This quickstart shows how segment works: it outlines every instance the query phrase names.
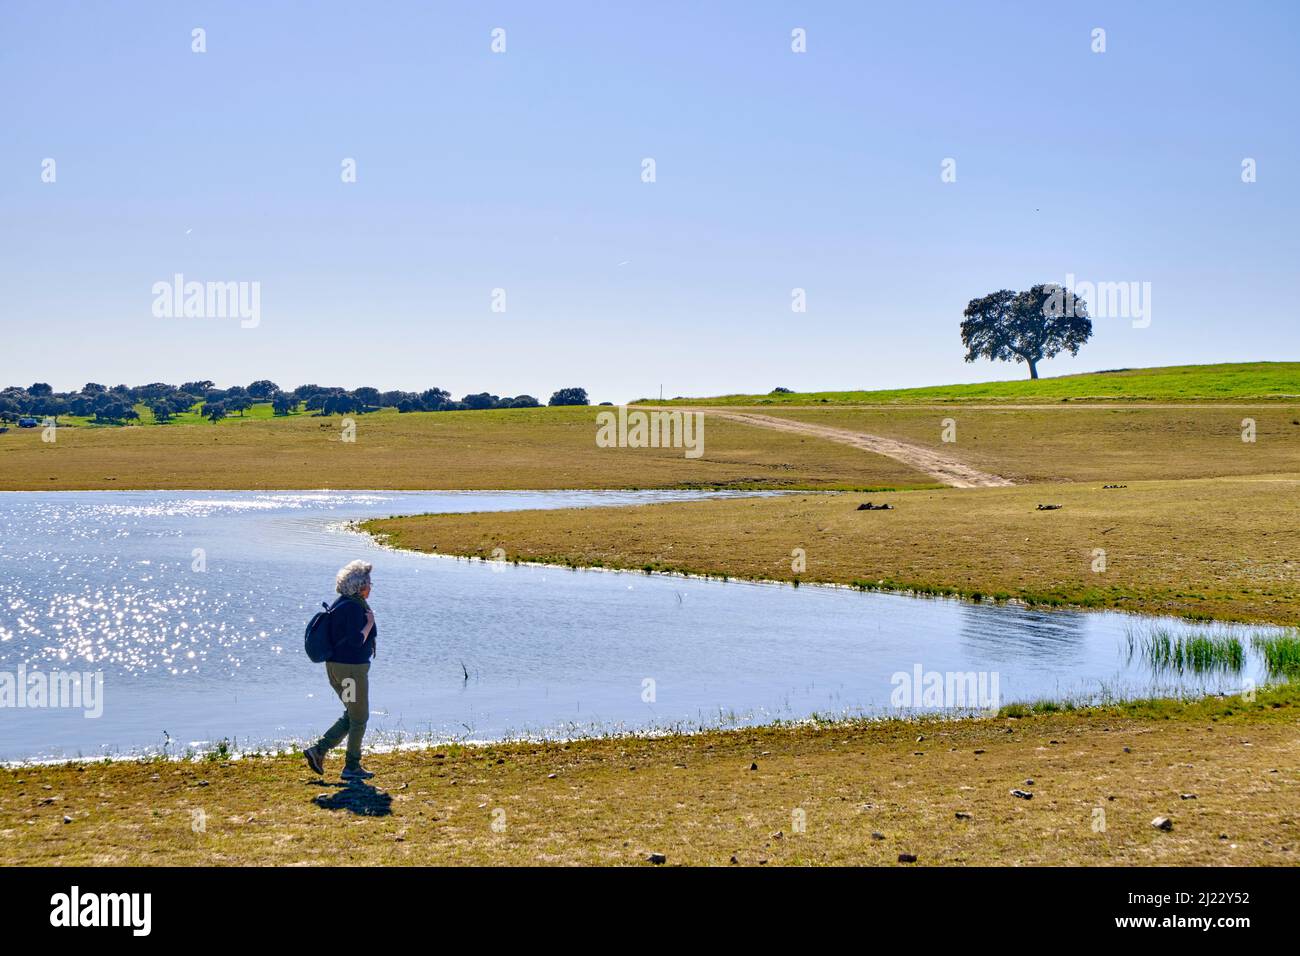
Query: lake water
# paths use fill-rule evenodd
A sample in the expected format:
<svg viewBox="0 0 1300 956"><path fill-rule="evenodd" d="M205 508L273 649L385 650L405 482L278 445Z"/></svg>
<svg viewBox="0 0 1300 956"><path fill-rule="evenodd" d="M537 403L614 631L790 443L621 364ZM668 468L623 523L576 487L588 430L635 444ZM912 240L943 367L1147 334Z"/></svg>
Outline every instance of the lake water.
<svg viewBox="0 0 1300 956"><path fill-rule="evenodd" d="M342 710L322 674L302 653L302 628L321 600L331 600L334 571L353 557L375 562L373 605L380 625L379 655L371 670L371 744L738 725L819 715L894 714L895 673L975 672L995 680L1001 704L1050 697L1130 696L1183 691L1230 691L1265 675L1253 651L1239 673L1195 676L1153 672L1142 656L1129 654L1125 632L1152 622L1112 613L1049 611L823 588L739 583L470 561L386 550L345 527L348 520L400 514L610 505L701 497L697 492L557 492L132 492L0 493L0 679L38 681L55 672L103 673L102 714L90 719L84 707L0 707L0 760L206 749L225 738L237 747L275 745L317 736ZM931 711L935 702L917 696L906 703ZM1176 632L1190 629L1178 621L1159 621Z"/></svg>

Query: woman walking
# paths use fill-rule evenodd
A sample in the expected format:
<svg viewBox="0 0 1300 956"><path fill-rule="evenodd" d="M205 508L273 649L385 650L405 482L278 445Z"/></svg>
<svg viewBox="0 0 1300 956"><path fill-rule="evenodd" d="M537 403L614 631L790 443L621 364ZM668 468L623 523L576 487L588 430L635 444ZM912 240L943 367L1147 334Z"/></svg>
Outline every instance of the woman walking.
<svg viewBox="0 0 1300 956"><path fill-rule="evenodd" d="M345 764L340 776L345 780L362 780L375 776L361 766L361 745L368 718L368 672L377 648L377 624L368 603L371 587L372 564L357 560L345 565L336 575L336 589L339 596L329 611L330 654L326 660L326 673L331 686L345 706L345 712L324 734L316 744L302 752L312 772L324 775L324 757L347 736Z"/></svg>

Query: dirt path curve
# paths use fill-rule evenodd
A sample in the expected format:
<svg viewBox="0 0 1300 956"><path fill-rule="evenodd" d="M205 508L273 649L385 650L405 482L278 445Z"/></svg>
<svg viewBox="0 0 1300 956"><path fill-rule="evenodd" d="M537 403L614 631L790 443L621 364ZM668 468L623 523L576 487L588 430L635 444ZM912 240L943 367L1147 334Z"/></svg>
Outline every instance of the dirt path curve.
<svg viewBox="0 0 1300 956"><path fill-rule="evenodd" d="M802 434L842 443L894 459L929 474L938 480L953 487L964 488L1012 486L1013 482L1003 477L978 470L960 461L925 447L893 439L845 429L748 412L736 412L711 408L691 410L741 423Z"/></svg>

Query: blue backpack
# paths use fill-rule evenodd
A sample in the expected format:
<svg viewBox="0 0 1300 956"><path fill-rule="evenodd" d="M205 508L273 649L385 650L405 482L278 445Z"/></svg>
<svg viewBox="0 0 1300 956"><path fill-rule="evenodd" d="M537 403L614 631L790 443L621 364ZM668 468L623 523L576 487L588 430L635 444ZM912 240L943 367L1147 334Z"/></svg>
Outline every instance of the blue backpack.
<svg viewBox="0 0 1300 956"><path fill-rule="evenodd" d="M309 659L316 664L326 661L332 652L332 642L330 632L330 618L331 608L322 601L323 610L314 614L306 628L304 640L304 648Z"/></svg>

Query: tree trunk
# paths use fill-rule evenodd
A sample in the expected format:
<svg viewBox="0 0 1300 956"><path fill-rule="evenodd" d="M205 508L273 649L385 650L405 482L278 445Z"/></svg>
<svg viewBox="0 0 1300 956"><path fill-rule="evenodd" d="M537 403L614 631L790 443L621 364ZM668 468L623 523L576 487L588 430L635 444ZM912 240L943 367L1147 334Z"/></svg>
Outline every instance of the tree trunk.
<svg viewBox="0 0 1300 956"><path fill-rule="evenodd" d="M1030 376L1031 380L1035 380L1039 378L1035 359L1028 359L1027 361L1029 366Z"/></svg>

